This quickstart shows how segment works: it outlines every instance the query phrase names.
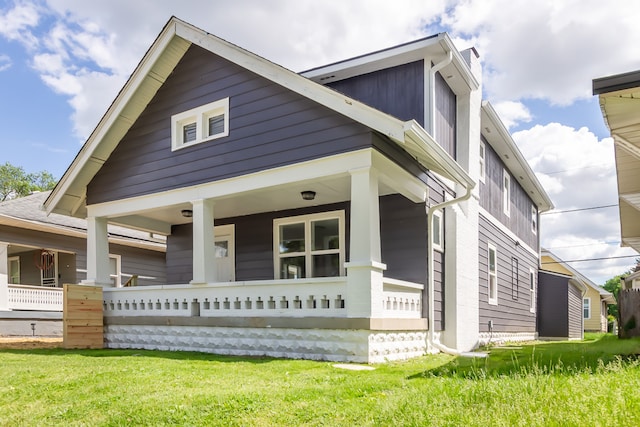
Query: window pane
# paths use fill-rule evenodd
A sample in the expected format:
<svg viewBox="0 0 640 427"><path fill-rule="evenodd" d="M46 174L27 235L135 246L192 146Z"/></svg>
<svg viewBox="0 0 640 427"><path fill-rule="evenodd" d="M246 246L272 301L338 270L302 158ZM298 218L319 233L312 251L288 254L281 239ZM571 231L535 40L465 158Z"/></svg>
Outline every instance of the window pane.
<svg viewBox="0 0 640 427"><path fill-rule="evenodd" d="M495 255L495 251L492 249L490 249L489 252L489 272L494 273L495 273L496 269Z"/></svg>
<svg viewBox="0 0 640 427"><path fill-rule="evenodd" d="M109 260L110 268L110 275L116 275L118 274L117 267L117 259L115 258L111 258L110 256Z"/></svg>
<svg viewBox="0 0 640 427"><path fill-rule="evenodd" d="M280 277L283 279L293 279L302 278L306 277L305 266L305 256L299 256L297 257L292 257L282 258L280 262Z"/></svg>
<svg viewBox="0 0 640 427"><path fill-rule="evenodd" d="M187 124L183 126L183 143L191 142L196 140L196 124L195 122L193 123Z"/></svg>
<svg viewBox="0 0 640 427"><path fill-rule="evenodd" d="M225 241L216 241L215 244L215 258L227 258L228 256L228 241L224 240Z"/></svg>
<svg viewBox="0 0 640 427"><path fill-rule="evenodd" d="M298 223L296 224L280 225L280 238L279 249L281 254L300 252L305 252L305 238L304 223Z"/></svg>
<svg viewBox="0 0 640 427"><path fill-rule="evenodd" d="M323 255L317 255L313 256L313 273L312 277L332 277L339 276L340 272L339 263L339 254L327 254Z"/></svg>
<svg viewBox="0 0 640 427"><path fill-rule="evenodd" d="M222 133L224 133L224 115L217 115L219 116L210 117L208 120L209 130L208 135L211 136L216 135Z"/></svg>
<svg viewBox="0 0 640 427"><path fill-rule="evenodd" d="M339 222L337 218L335 219L321 220L312 222L312 238L313 250L318 250L339 249Z"/></svg>
<svg viewBox="0 0 640 427"><path fill-rule="evenodd" d="M441 238L440 234L441 226L440 222L441 218L437 215L433 215L433 243L436 247L441 245Z"/></svg>

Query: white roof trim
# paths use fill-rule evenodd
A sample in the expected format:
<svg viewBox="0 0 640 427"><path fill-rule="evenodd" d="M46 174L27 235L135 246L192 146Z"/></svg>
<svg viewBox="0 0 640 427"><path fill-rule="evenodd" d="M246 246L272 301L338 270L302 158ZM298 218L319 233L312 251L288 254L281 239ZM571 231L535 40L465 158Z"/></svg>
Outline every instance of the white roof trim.
<svg viewBox="0 0 640 427"><path fill-rule="evenodd" d="M437 172L466 186L474 183L459 165L442 154L442 149L415 121L407 123L319 84L176 18L172 17L162 31L129 79L44 204L47 213L55 212L70 215L80 212L84 213L83 204L87 185L170 73L191 44L195 44L242 67L350 118L388 137L402 147L406 147L407 142L421 146L423 164L428 163ZM72 199L62 206L65 195ZM170 56L169 60L163 62L164 56ZM171 47L175 52L165 53ZM69 191L75 186L75 194Z"/></svg>
<svg viewBox="0 0 640 427"><path fill-rule="evenodd" d="M565 268L573 274L577 280L597 291L605 301L609 302L613 297L613 295L605 289L597 285L557 256L553 253L545 249L541 249L541 257L546 256L552 259L556 263L560 265ZM543 271L548 272L542 268L540 269Z"/></svg>
<svg viewBox="0 0 640 427"><path fill-rule="evenodd" d="M527 191L527 195L531 198L541 212L549 211L554 207L551 200L512 138L510 133L506 128L491 104L487 101L482 101L482 125L481 133L500 157L501 161L506 165L508 170L514 175L514 179ZM495 132L486 131L490 124ZM508 159L503 158L504 153L508 155ZM486 119L491 123L485 123Z"/></svg>

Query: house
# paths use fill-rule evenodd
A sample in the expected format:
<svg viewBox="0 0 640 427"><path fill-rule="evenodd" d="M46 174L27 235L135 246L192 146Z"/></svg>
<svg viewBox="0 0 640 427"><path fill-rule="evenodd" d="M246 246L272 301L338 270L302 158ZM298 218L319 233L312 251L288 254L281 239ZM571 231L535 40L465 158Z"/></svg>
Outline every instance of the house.
<svg viewBox="0 0 640 427"><path fill-rule="evenodd" d="M625 276L624 281L622 284L622 289L640 289L640 270L639 270L629 274L626 278Z"/></svg>
<svg viewBox="0 0 640 427"><path fill-rule="evenodd" d="M598 95L600 105L604 119L611 133L614 143L615 156L618 190L619 210L622 246L628 246L640 253L640 180L638 176L640 172L640 107L636 101L640 94L640 70L632 72L604 77L593 80L593 94Z"/></svg>
<svg viewBox="0 0 640 427"><path fill-rule="evenodd" d="M607 332L608 323L607 314L607 305L616 303L614 295L594 283L550 251L542 249L541 254L541 266L539 282L539 297L538 330L541 337L564 337L582 339L582 331L595 332Z"/></svg>
<svg viewBox="0 0 640 427"><path fill-rule="evenodd" d="M87 283L103 286L105 337L108 347L195 350L219 353L366 362L402 359L440 350L456 353L470 350L490 339L533 339L536 335L535 293L539 259L538 215L553 206L490 104L481 100L481 70L476 50L458 51L447 34L441 34L297 74L174 17L170 19L45 203L47 212L87 219L88 226ZM121 288L110 287L106 229L110 223L167 236L167 284Z"/></svg>
<svg viewBox="0 0 640 427"><path fill-rule="evenodd" d="M87 261L86 250L86 220L57 214L48 215L40 208L50 192L42 192L0 203L0 270L0 335L28 335L36 334L54 335L61 331L62 285L66 283L75 283L86 278ZM136 275L139 284L165 283L165 245L163 241L152 237L147 233L111 226L109 230L109 279L112 286L119 287ZM30 322L38 324L32 331Z"/></svg>

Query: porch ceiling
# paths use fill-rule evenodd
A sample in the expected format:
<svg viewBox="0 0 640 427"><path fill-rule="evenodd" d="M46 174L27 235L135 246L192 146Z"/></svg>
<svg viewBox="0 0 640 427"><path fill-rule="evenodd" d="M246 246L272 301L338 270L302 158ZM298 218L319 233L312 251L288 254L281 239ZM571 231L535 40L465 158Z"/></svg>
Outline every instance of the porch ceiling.
<svg viewBox="0 0 640 427"><path fill-rule="evenodd" d="M631 247L640 252L640 87L636 87L607 93L600 93L600 104L603 114L614 140L618 188L622 245Z"/></svg>
<svg viewBox="0 0 640 427"><path fill-rule="evenodd" d="M315 180L300 181L272 188L256 190L224 197L216 198L214 207L215 217L219 219L276 211L316 206L348 201L351 197L350 193L351 185L350 177L348 174L344 176ZM145 229L149 231L163 232L167 226L191 223L191 218L182 217L181 210L193 208L190 203L180 203L137 213L132 215L110 219L110 222ZM399 193L383 180L379 184L379 195L381 196ZM316 195L314 200L303 200L300 192L308 190L315 191ZM154 230L149 230L153 224L157 224Z"/></svg>

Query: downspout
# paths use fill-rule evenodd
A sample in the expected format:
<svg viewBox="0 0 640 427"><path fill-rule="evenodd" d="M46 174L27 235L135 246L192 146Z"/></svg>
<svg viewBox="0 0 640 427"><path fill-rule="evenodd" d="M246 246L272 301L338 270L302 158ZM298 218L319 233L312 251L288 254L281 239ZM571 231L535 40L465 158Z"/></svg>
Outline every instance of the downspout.
<svg viewBox="0 0 640 427"><path fill-rule="evenodd" d="M434 285L435 281L434 274L433 245L433 213L446 207L466 201L471 197L474 185L466 182L464 195L442 203L427 207L428 247L428 306L429 304L428 321L429 326L427 338L428 344L445 353L458 356L461 355L480 355L480 353L464 353L454 349L447 347L434 338L434 330L435 324L434 315L435 311L434 304L435 299L434 294ZM449 64L452 60L453 52L449 50L446 58L441 61L430 68L429 75L430 110L429 125L431 135L435 138L435 109L436 105L435 94L435 77L436 73Z"/></svg>
<svg viewBox="0 0 640 427"><path fill-rule="evenodd" d="M465 194L459 197L428 207L427 208L428 245L427 251L428 255L428 304L429 308L428 313L428 331L427 340L430 345L445 353L457 356L464 354L457 350L447 347L434 338L435 318L435 313L434 300L435 302L434 289L435 281L434 274L433 239L433 215L435 211L443 209L449 206L463 202L469 199L472 194L473 186L467 183ZM466 355L469 353L463 353Z"/></svg>

